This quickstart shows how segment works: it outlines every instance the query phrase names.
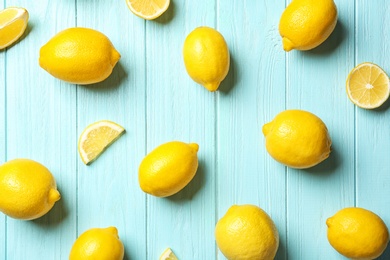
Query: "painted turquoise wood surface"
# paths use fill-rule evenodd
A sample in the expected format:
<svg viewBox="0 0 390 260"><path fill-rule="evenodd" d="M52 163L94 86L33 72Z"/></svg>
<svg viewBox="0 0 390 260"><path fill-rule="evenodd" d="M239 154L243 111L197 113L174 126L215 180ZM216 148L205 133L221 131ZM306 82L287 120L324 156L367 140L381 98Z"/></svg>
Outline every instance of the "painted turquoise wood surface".
<svg viewBox="0 0 390 260"><path fill-rule="evenodd" d="M62 198L47 215L35 221L20 221L0 215L0 259L14 260L27 259L67 259L70 248L79 234L92 227L116 226L125 245L126 259L157 259L165 247L172 247L181 260L225 259L215 246L214 225L232 204L255 204L267 211L276 223L280 236L280 245L276 259L344 259L327 242L325 220L343 207L360 206L376 212L390 226L390 163L388 159L390 147L390 113L387 102L381 109L369 111L356 108L348 99L345 92L345 80L350 70L360 62L369 61L376 63L390 73L390 64L387 60L390 23L388 12L390 6L387 0L337 0L339 15L337 28L326 42L312 51L284 53L278 32L279 17L289 1L262 0L258 1L242 0L173 0L167 13L155 21L145 21L135 16L127 9L125 1L79 0L51 1L5 0L0 7L23 6L30 11L29 27L23 39L0 54L0 123L0 157L3 162L16 158L31 158L46 165L56 178ZM38 66L39 48L60 30L76 26L90 27L105 33L123 56L107 81L90 86L75 86L53 78ZM333 150L329 159L317 166L307 170L293 170L276 162L266 153L261 127L279 112L292 108L308 110L319 116L328 126L333 142ZM172 140L198 143L200 166L196 177L183 191L169 198L157 198L143 194L138 185L137 172L139 163L146 154L160 144ZM195 28L204 25L218 29L225 37L231 53L231 66L228 76L216 93L210 93L192 81L185 71L181 51L185 36ZM101 119L110 119L124 126L127 132L91 166L85 166L77 155L77 138L86 125ZM390 259L389 248L380 259Z"/></svg>

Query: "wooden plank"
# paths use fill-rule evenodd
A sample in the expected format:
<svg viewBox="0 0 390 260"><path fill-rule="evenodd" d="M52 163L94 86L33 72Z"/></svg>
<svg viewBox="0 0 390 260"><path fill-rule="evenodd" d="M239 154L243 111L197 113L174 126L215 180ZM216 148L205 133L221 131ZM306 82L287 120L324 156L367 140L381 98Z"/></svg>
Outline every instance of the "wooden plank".
<svg viewBox="0 0 390 260"><path fill-rule="evenodd" d="M6 161L6 97L5 99L6 93L6 76L5 78L6 70L6 50L2 50L0 53L0 112L0 121L2 124L0 130L0 152L1 164ZM6 258L6 241L7 237L6 220L6 216L0 213L0 258L2 257ZM0 3L0 10L3 10L5 7L4 3Z"/></svg>
<svg viewBox="0 0 390 260"><path fill-rule="evenodd" d="M235 1L231 2L219 1L218 14L218 28L225 37L228 43L231 55L231 67L228 77L223 83L218 94L218 139L217 210L218 218L222 217L230 206L234 204L254 204L259 206L269 214L277 226L280 236L280 245L276 259L287 259L286 252L286 213L285 168L273 160L266 152L262 126L270 120L285 107L285 54L283 53L276 24L278 24L279 15L284 8L284 3L266 0L254 2L250 1ZM218 251L218 259L225 259L222 254Z"/></svg>
<svg viewBox="0 0 390 260"><path fill-rule="evenodd" d="M167 198L159 198L147 195L147 259L157 259L166 247L171 247L180 259L215 259L215 253L213 232L215 223L215 162L216 158L215 137L215 93L210 93L201 86L193 82L186 72L182 55L182 49L184 41L187 35L198 26L207 26L214 27L215 15L215 2L179 1L171 1L171 5L167 12L157 20L146 23L147 79L147 153L159 145L169 141L177 140L189 143L194 142L199 144L199 166L196 176L187 187L177 194Z"/></svg>
<svg viewBox="0 0 390 260"><path fill-rule="evenodd" d="M77 1L77 26L93 28L105 34L112 42L115 47L122 55L111 76L103 82L89 86L79 86L77 96L78 107L77 111L78 119L77 127L79 136L87 125L99 120L106 119L116 122L126 128L126 133L121 137L94 162L89 166L84 165L78 157L78 234L94 227L117 226L120 237L125 246L126 259L146 259L145 239L146 213L144 194L139 191L137 175L138 164L145 152L145 26L144 21L136 17L127 9L125 1L110 2L99 0L101 1Z"/></svg>
<svg viewBox="0 0 390 260"><path fill-rule="evenodd" d="M38 4L30 1L7 1L8 6L23 6L30 12L30 20L28 30L23 39L7 51L6 70L7 88L6 107L7 131L7 160L18 158L30 158L43 164L52 172L56 179L62 198L47 215L33 221L22 221L8 218L7 231L7 251L6 259L66 259L71 245L75 236L75 228L76 212L72 209L76 202L75 189L76 166L75 157L76 137L75 133L76 127L75 123L76 115L75 88L56 79L51 76L38 66L39 48L58 31L75 23L75 12L74 5L69 5L69 2L42 1Z"/></svg>
<svg viewBox="0 0 390 260"><path fill-rule="evenodd" d="M339 254L330 246L327 240L325 220L342 207L354 205L354 110L346 96L344 84L350 68L353 64L354 42L354 17L354 3L350 1L337 1L339 17L337 26L329 39L316 49L304 52L292 51L287 54L287 79L286 100L288 109L301 109L309 111L320 117L328 127L332 141L332 151L330 157L318 166L305 170L287 169L287 246L289 259L319 259L325 256L329 259L341 259Z"/></svg>
<svg viewBox="0 0 390 260"><path fill-rule="evenodd" d="M386 102L382 107L371 111L355 107L356 119L356 206L365 208L374 212L380 216L384 220L388 227L390 227L390 217L388 207L390 200L388 193L390 185L390 176L389 174L390 162L388 158L390 143L390 130L388 126L390 115L388 112L389 102ZM376 1L356 0L356 52L355 65L365 62L372 62L380 66L388 73L390 73L390 65L387 58L389 51L387 44L389 37L385 32L390 29L390 22L388 14L388 2L384 0ZM390 259L390 250L389 247L380 259Z"/></svg>

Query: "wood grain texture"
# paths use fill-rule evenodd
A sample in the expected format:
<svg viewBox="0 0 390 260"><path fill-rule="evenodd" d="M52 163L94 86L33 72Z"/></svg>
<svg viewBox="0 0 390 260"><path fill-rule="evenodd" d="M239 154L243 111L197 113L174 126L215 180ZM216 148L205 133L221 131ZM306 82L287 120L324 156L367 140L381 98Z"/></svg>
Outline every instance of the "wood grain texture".
<svg viewBox="0 0 390 260"><path fill-rule="evenodd" d="M136 17L129 12L124 1L109 2L105 1L77 1L77 26L92 28L104 33L111 41L121 55L121 59L108 79L98 84L77 87L77 129L78 137L86 126L96 121L104 119L113 121L121 125L126 129L126 133L121 137L94 162L89 166L84 165L77 157L78 181L77 188L78 204L77 208L78 216L77 222L78 234L94 227L101 227L116 226L119 232L119 236L125 245L126 259L147 259L145 243L146 237L146 219L145 196L139 189L137 177L138 164L145 153L145 42L144 38L145 32L144 21Z"/></svg>
<svg viewBox="0 0 390 260"><path fill-rule="evenodd" d="M231 57L231 65L228 77L222 84L218 96L218 127L217 131L218 143L217 207L218 219L222 217L233 204L252 204L257 205L263 209L273 218L280 234L280 249L276 259L286 259L286 212L285 167L275 162L266 152L264 138L262 132L262 126L285 108L285 55L280 43L277 27L279 20L279 14L284 10L284 4L281 0L277 5L274 1L232 1L219 1L218 10L218 28L225 37L229 46ZM218 259L225 259L219 251Z"/></svg>
<svg viewBox="0 0 390 260"><path fill-rule="evenodd" d="M389 172L390 164L389 156L390 138L390 130L389 126L390 116L388 109L390 102L386 102L383 106L375 110L369 111L355 107L356 143L356 206L362 207L371 210L380 216L389 227L390 223L390 213L389 208L390 198L389 194L390 184L390 176ZM380 66L388 73L390 72L390 65L387 58L390 55L388 43L390 39L389 30L390 29L389 4L385 0L372 2L361 0L356 1L356 21L358 30L356 31L355 58L356 65L362 62L372 62ZM383 260L390 259L390 248L379 258Z"/></svg>
<svg viewBox="0 0 390 260"><path fill-rule="evenodd" d="M216 158L215 135L215 93L211 93L191 80L185 70L182 53L183 44L187 35L198 26L205 26L214 27L216 10L214 0L204 4L195 1L173 1L166 15L155 21L146 23L147 91L146 99L147 103L146 113L147 119L147 153L163 143L175 140L189 143L193 142L199 144L199 167L196 175L190 184L180 192L168 198L158 198L147 195L147 259L157 259L166 247L171 247L180 259L213 259L215 255L214 231L215 217L215 168Z"/></svg>
<svg viewBox="0 0 390 260"><path fill-rule="evenodd" d="M287 54L287 84L286 92L287 100L287 109L302 109L313 113L322 119L327 126L332 140L332 151L329 158L317 166L306 170L287 169L287 183L288 255L289 259L312 259L314 254L318 257L325 256L329 259L339 259L340 255L329 245L326 235L326 219L331 216L341 208L354 205L354 107L348 99L345 92L345 80L350 68L353 67L354 35L354 3L350 1L337 1L339 16L335 30L325 43L313 50L305 52L291 52Z"/></svg>
<svg viewBox="0 0 390 260"><path fill-rule="evenodd" d="M6 161L6 89L7 87L5 74L6 74L6 55L7 50L0 50L0 122L2 122L0 129L0 159L2 163ZM7 236L6 225L6 217L3 213L0 216L0 258L6 258L6 240ZM0 2L0 8L4 10L4 4Z"/></svg>
<svg viewBox="0 0 390 260"><path fill-rule="evenodd" d="M193 260L226 259L216 247L214 236L215 224L233 204L254 204L260 206L272 217L279 231L280 244L276 260L345 259L330 246L326 237L326 219L343 207L358 206L373 210L390 226L389 195L390 179L389 170L389 102L379 109L370 111L357 108L348 100L345 90L345 81L350 69L364 61L374 62L389 72L389 5L386 0L335 0L339 14L338 25L328 40L318 48L305 52L294 51L284 53L277 27L281 14L289 1L211 0L173 0L167 12L155 21L146 21L131 14L124 1L82 0L48 1L6 0L0 6L24 6L30 13L29 27L22 40L0 53L0 123L0 158L5 161L17 158L31 158L47 166L55 176L62 198L48 214L36 221L19 221L0 215L0 259L9 260L32 259L67 259L74 240L85 230L95 227L116 226L125 247L125 259L146 260L157 259L166 247L171 247L180 259ZM86 86L76 86L56 79L38 66L39 48L61 30L75 26L93 28L107 35L122 56L110 77L102 83ZM261 127L283 110L294 108L307 110L319 116L327 125L333 142L331 156L321 164L308 170L296 170L287 168L273 160L266 151ZM168 198L156 198L141 191L138 182L138 167L144 156L160 144L174 140L199 143L199 169L193 181L179 193ZM222 83L218 92L211 93L191 80L184 67L182 49L185 38L197 26L207 26L217 29L226 39L231 55L231 64L228 76ZM87 125L103 118L114 121L126 128L126 133L89 166L82 164L77 151L78 137ZM390 248L380 259L390 259Z"/></svg>
<svg viewBox="0 0 390 260"><path fill-rule="evenodd" d="M6 259L38 259L44 256L48 259L58 259L65 256L69 249L70 240L75 237L75 212L72 207L76 202L75 189L75 159L72 155L76 145L68 140L75 140L76 105L74 88L69 88L50 76L38 66L39 49L58 28L63 28L74 24L74 6L69 6L67 2L55 3L51 1L41 1L39 5L28 1L7 1L7 6L24 6L30 13L29 27L22 41L7 51L6 75L7 81L7 123L7 159L22 158L29 158L44 164L52 173L56 179L62 198L48 214L41 218L34 221L20 221L9 218L7 222L7 254Z"/></svg>

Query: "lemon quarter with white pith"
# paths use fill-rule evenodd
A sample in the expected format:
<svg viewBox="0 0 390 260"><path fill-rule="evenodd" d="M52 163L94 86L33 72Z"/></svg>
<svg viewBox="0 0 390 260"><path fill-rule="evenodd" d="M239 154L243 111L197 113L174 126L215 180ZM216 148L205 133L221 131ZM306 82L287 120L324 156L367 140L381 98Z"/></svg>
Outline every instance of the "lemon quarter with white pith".
<svg viewBox="0 0 390 260"><path fill-rule="evenodd" d="M213 28L205 27L198 27L187 36L184 43L183 52L185 67L190 77L196 82L204 86L208 90L212 92L217 90L220 84L224 79L229 71L230 61L230 57L227 44L222 34Z"/></svg>
<svg viewBox="0 0 390 260"><path fill-rule="evenodd" d="M82 160L87 166L94 161L113 143L122 135L125 133L125 129L118 124L108 120L102 120L91 124L85 128L79 138L78 147L79 153Z"/></svg>
<svg viewBox="0 0 390 260"><path fill-rule="evenodd" d="M0 11L0 50L5 48L11 45L15 42L22 36L26 29L28 24L29 14L27 10L23 8L19 7L10 7Z"/></svg>

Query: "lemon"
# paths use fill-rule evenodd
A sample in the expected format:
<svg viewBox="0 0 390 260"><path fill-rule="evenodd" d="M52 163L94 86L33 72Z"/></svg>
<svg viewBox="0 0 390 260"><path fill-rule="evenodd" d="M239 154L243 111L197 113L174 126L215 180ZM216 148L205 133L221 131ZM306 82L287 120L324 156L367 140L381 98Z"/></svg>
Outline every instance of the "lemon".
<svg viewBox="0 0 390 260"><path fill-rule="evenodd" d="M62 80L75 84L91 84L103 81L111 74L114 67L120 58L120 55L111 42L104 34L95 30L87 28L70 28L60 32L52 38L44 45L40 49L39 65L53 76Z"/></svg>
<svg viewBox="0 0 390 260"><path fill-rule="evenodd" d="M347 94L350 100L356 105L362 108L369 109L373 109L378 107L382 105L388 98L390 93L389 78L384 70L377 65L372 63L365 62L360 64L353 69L349 74L346 83L346 88Z"/></svg>
<svg viewBox="0 0 390 260"><path fill-rule="evenodd" d="M27 10L23 8L19 7L10 7L0 11L0 50L5 48L9 46L16 41L22 36L26 29L28 24L29 14Z"/></svg>
<svg viewBox="0 0 390 260"><path fill-rule="evenodd" d="M171 249L172 248L167 248L162 254L159 259L160 260L178 260L178 259Z"/></svg>
<svg viewBox="0 0 390 260"><path fill-rule="evenodd" d="M265 138L267 151L277 161L289 167L302 169L311 167L319 163L328 158L331 151L331 140L326 126L320 118L309 112L301 110L287 110L278 114L271 122L264 125L262 129Z"/></svg>
<svg viewBox="0 0 390 260"><path fill-rule="evenodd" d="M48 212L60 198L60 194L57 190L55 179L48 169L40 163L27 159L15 159L10 161L9 161L0 166L0 211L9 216L17 219L30 220L38 218L42 216Z"/></svg>
<svg viewBox="0 0 390 260"><path fill-rule="evenodd" d="M279 237L277 229L274 223L267 213L260 208L254 205L233 205L228 210L224 216L216 223L215 234L217 244L222 253L230 260L273 260L276 254L279 244Z"/></svg>
<svg viewBox="0 0 390 260"><path fill-rule="evenodd" d="M116 123L106 120L101 120L87 126L79 137L78 148L80 156L83 162L88 165L98 158L103 152L125 132L124 128Z"/></svg>
<svg viewBox="0 0 390 260"><path fill-rule="evenodd" d="M389 241L389 232L383 220L376 214L368 210L361 208L352 208L343 208L333 216L327 219L326 224L328 228L327 232L327 236L330 243L338 252L346 257L354 259L374 259L380 256L386 248Z"/></svg>
<svg viewBox="0 0 390 260"><path fill-rule="evenodd" d="M223 81L228 72L230 64L230 59L228 47L224 38L218 31L208 27L198 27L187 36L184 43L183 52L185 67L190 77L197 83L202 85L207 89L212 92L217 90L221 81Z"/></svg>
<svg viewBox="0 0 390 260"><path fill-rule="evenodd" d="M170 4L170 0L126 0L127 5L130 10L136 15L142 18L147 20L151 20L157 18L163 14L168 8Z"/></svg>
<svg viewBox="0 0 390 260"><path fill-rule="evenodd" d="M120 241L117 228L113 227L109 227L107 228L93 228L86 231L77 238L71 249L69 260L93 260L97 259L112 260L122 260L124 257L124 244Z"/></svg>
<svg viewBox="0 0 390 260"><path fill-rule="evenodd" d="M139 183L142 190L147 193L159 197L165 197L173 195L181 190L192 180L196 173L198 166L198 161L197 152L199 147L198 144L192 143L189 144L177 141L173 141L161 145L156 148L143 159L139 167Z"/></svg>
<svg viewBox="0 0 390 260"><path fill-rule="evenodd" d="M293 49L302 50L309 50L318 46L328 38L336 26L337 20L337 9L333 0L293 0L284 11L280 19L279 27L279 31L282 38L283 47L285 51L289 51Z"/></svg>

